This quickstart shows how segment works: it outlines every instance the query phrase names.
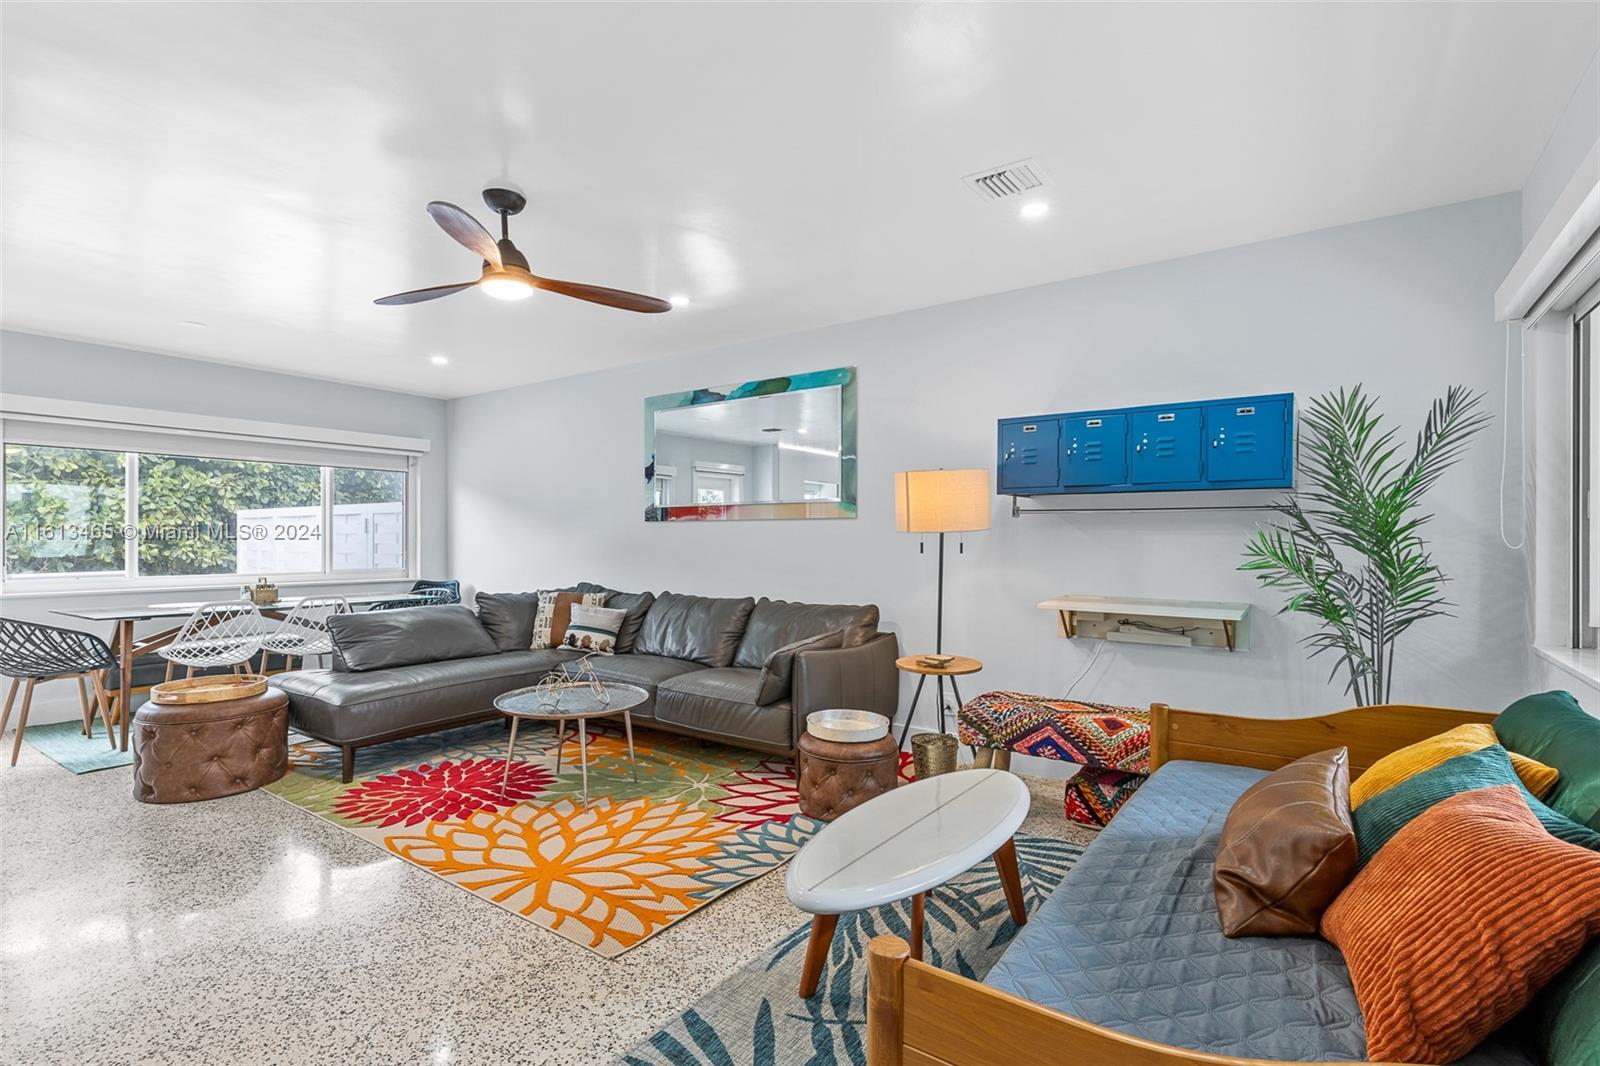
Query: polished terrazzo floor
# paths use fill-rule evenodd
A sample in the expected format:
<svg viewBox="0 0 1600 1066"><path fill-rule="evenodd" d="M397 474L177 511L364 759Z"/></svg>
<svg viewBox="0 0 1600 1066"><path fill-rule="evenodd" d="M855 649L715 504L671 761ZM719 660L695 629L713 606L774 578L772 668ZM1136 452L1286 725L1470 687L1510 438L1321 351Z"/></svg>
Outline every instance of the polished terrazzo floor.
<svg viewBox="0 0 1600 1066"><path fill-rule="evenodd" d="M262 792L194 805L150 806L132 801L128 767L74 776L24 744L18 766L0 771L0 1063L89 1065L159 1063L276 1064L592 1064L608 1062L804 919L784 899L782 871L745 886L617 959L604 959L379 851L360 839ZM1061 813L1061 781L1030 781L1035 805L1024 832L1089 840L1091 832L1067 828Z"/></svg>

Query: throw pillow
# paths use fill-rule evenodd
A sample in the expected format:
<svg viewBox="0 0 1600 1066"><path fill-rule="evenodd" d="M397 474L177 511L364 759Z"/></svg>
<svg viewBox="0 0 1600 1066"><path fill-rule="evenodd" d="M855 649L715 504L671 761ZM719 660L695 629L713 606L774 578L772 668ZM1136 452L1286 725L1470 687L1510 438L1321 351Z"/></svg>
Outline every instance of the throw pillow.
<svg viewBox="0 0 1600 1066"><path fill-rule="evenodd" d="M1511 705L1496 719L1493 728L1507 749L1552 765L1561 773L1557 786L1544 799L1556 810L1595 829L1600 829L1600 720L1586 713L1570 692L1554 691L1522 698Z"/></svg>
<svg viewBox="0 0 1600 1066"><path fill-rule="evenodd" d="M1600 941L1595 941L1540 994L1526 1015L1527 1030L1534 1035L1542 1053L1544 1066L1593 1066L1600 1061Z"/></svg>
<svg viewBox="0 0 1600 1066"><path fill-rule="evenodd" d="M610 608L620 608L626 610L626 617L616 640L615 653L620 654L633 652L643 622L656 597L651 592L625 593L592 582L580 582L574 589L581 592L599 592L607 594L606 605Z"/></svg>
<svg viewBox="0 0 1600 1066"><path fill-rule="evenodd" d="M1323 913L1344 888L1357 868L1356 836L1349 811L1348 749L1341 747L1301 758L1257 781L1241 795L1227 815L1218 844L1214 876L1214 893L1225 936L1315 936Z"/></svg>
<svg viewBox="0 0 1600 1066"><path fill-rule="evenodd" d="M1504 748L1498 744L1446 760L1440 765L1413 776L1375 795L1355 810L1353 816L1361 863L1366 864L1399 830L1427 810L1448 797L1481 787L1514 786L1520 791L1527 806L1550 834L1564 841L1600 852L1600 834L1548 807L1524 788Z"/></svg>
<svg viewBox="0 0 1600 1066"><path fill-rule="evenodd" d="M627 615L626 609L573 604L571 608L562 643L565 648L605 655L614 655L619 633Z"/></svg>
<svg viewBox="0 0 1600 1066"><path fill-rule="evenodd" d="M1355 878L1322 917L1322 934L1342 951L1365 1022L1370 1060L1415 1063L1453 1063L1528 1005L1600 929L1600 855L1555 839L1538 823L1515 786L1502 786L1465 792L1442 801L1405 826Z"/></svg>
<svg viewBox="0 0 1600 1066"><path fill-rule="evenodd" d="M526 649L531 645L534 621L538 606L538 593L493 593L477 592L476 601L479 621L494 640L498 648L503 651Z"/></svg>
<svg viewBox="0 0 1600 1066"><path fill-rule="evenodd" d="M1491 725L1474 723L1460 726L1391 753L1375 762L1352 783L1350 795L1352 808L1357 809L1370 798L1412 776L1433 768L1452 758L1496 744L1498 740ZM1527 757L1513 754L1511 760L1514 769L1529 791L1537 797L1547 794L1555 785L1559 771Z"/></svg>
<svg viewBox="0 0 1600 1066"><path fill-rule="evenodd" d="M763 663L756 702L759 706L766 706L790 697L796 656L800 651L818 649L836 649L842 647L845 634L840 630L798 640L773 651Z"/></svg>
<svg viewBox="0 0 1600 1066"><path fill-rule="evenodd" d="M530 648L537 649L562 646L571 611L574 605L597 607L603 606L606 598L605 593L583 593L563 591L541 591L538 595L538 609L535 616Z"/></svg>

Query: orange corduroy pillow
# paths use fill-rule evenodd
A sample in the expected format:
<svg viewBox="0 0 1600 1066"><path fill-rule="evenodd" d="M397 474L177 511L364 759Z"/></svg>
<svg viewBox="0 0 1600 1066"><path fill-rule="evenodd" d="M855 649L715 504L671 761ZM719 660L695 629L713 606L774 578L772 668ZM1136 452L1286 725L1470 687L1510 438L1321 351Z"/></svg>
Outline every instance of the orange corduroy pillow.
<svg viewBox="0 0 1600 1066"><path fill-rule="evenodd" d="M1365 1020L1369 1060L1417 1063L1453 1063L1519 1012L1600 930L1600 854L1556 839L1535 818L1513 785L1467 791L1442 801L1406 825L1379 852L1324 913L1320 931L1343 952Z"/></svg>

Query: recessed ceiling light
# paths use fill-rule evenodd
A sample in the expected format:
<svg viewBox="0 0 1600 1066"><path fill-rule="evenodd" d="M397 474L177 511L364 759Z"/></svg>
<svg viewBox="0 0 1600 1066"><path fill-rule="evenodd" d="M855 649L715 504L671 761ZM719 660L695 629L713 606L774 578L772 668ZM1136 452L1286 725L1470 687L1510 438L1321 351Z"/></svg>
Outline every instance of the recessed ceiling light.
<svg viewBox="0 0 1600 1066"><path fill-rule="evenodd" d="M186 327L201 329L207 328L207 324L203 322L192 320L186 320L180 324Z"/></svg>
<svg viewBox="0 0 1600 1066"><path fill-rule="evenodd" d="M438 366L444 366L448 364L449 360L447 356L443 354L434 354L429 357L431 364Z"/></svg>
<svg viewBox="0 0 1600 1066"><path fill-rule="evenodd" d="M679 294L669 297L669 303L675 308L683 308L689 306L690 300L686 295Z"/></svg>
<svg viewBox="0 0 1600 1066"><path fill-rule="evenodd" d="M1019 211L1020 216L1025 219L1036 219L1047 215L1049 211L1049 204L1045 201L1032 201L1022 205Z"/></svg>

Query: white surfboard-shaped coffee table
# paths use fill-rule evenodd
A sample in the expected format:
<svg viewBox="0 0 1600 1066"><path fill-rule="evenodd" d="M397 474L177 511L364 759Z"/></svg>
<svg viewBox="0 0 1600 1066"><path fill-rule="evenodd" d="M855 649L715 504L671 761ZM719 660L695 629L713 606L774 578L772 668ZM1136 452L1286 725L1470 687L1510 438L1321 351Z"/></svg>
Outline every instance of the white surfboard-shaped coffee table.
<svg viewBox="0 0 1600 1066"><path fill-rule="evenodd" d="M1013 837L1029 811L1030 796L1024 783L1009 771L971 768L903 785L851 810L821 830L791 861L786 872L786 894L798 908L814 915L799 992L805 998L815 993L839 915L911 898L911 957L921 959L924 893L993 856L1013 919L1019 926L1026 923Z"/></svg>

